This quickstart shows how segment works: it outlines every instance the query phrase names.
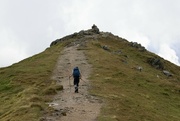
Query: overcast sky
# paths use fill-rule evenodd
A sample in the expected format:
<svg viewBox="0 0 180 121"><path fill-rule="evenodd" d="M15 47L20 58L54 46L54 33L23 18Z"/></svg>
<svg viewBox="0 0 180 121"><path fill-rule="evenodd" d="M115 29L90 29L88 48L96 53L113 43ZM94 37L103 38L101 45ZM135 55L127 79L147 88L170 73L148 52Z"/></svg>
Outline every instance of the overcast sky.
<svg viewBox="0 0 180 121"><path fill-rule="evenodd" d="M0 0L0 67L8 66L23 59L44 51L50 44L54 40L79 31L82 30L90 29L93 24L96 24L101 31L112 33L128 40L140 43L150 51L155 53L168 60L180 66L180 48L179 50L180 42L180 0Z"/></svg>

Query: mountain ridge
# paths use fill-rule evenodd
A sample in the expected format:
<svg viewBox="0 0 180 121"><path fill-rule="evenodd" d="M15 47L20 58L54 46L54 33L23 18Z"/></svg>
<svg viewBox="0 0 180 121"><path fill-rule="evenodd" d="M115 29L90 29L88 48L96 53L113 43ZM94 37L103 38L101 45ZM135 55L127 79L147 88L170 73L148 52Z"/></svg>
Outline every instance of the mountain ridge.
<svg viewBox="0 0 180 121"><path fill-rule="evenodd" d="M0 103L1 107L0 112L0 120L5 121L9 120L14 121L36 121L43 120L41 116L54 112L52 108L48 107L47 103L52 101L53 96L57 94L63 87L55 83L59 80L52 80L51 78L53 70L56 65L58 58L61 58L61 51L69 47L78 45L78 51L82 51L86 55L88 63L92 65L92 71L89 77L91 86L89 90L89 93L103 99L105 103L97 120L100 121L135 120L167 121L172 120L180 120L180 107L179 103L180 99L180 68L174 64L145 49L143 46L135 42L130 42L127 40L114 35L109 32L100 32L97 26L93 25L91 29L87 30L83 30L56 40L51 43L49 48L38 54L5 68L0 68L0 97L1 95Z"/></svg>
<svg viewBox="0 0 180 121"><path fill-rule="evenodd" d="M107 32L99 31L99 28L94 24L91 29L86 30L82 30L78 32L76 32L73 34L68 35L59 39L57 39L50 44L50 47L59 43L63 41L76 38L75 42L80 41L81 44L89 39L98 40L96 39L103 37L101 38L111 37L111 39L119 40L122 41L129 42L129 44L128 45L132 47L137 48L137 50L141 51L142 52L147 51L154 54L153 52L148 51L145 47L140 44L136 42L130 42L127 40L118 36L111 34L113 33ZM153 58L149 58L147 61L148 63L158 69L162 70L163 73L169 76L172 76L173 74L167 70L163 70L167 68L164 67L164 65L162 61L166 60L165 59L155 54L156 56ZM105 46L101 47L104 49L108 50L108 48L106 44ZM170 60L169 62L171 63ZM168 61L167 59L166 61Z"/></svg>

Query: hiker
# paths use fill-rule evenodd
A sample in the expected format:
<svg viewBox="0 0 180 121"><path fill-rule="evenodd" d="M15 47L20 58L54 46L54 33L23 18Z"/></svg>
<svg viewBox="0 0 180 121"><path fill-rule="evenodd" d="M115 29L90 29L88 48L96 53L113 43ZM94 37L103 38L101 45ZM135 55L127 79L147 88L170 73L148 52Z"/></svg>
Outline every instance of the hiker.
<svg viewBox="0 0 180 121"><path fill-rule="evenodd" d="M80 71L78 67L75 67L73 70L72 74L69 76L69 80L70 79L72 75L74 79L75 93L78 93L79 80L81 79L81 75Z"/></svg>

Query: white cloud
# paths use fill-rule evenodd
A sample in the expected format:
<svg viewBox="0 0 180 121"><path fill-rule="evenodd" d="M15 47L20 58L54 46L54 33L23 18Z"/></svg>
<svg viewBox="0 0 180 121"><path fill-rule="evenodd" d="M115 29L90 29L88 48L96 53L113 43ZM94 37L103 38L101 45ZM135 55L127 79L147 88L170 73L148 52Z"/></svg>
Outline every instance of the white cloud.
<svg viewBox="0 0 180 121"><path fill-rule="evenodd" d="M7 48L0 49L1 53L0 54L1 61L0 59L0 67L4 67L8 65L10 65L19 61L27 57L28 57L24 51L25 50L21 50L16 46L17 47L13 47L16 45L11 45Z"/></svg>
<svg viewBox="0 0 180 121"><path fill-rule="evenodd" d="M175 51L171 48L170 49L169 45L165 44L161 44L160 47L160 49L158 55L159 55L168 60L175 64L179 65L180 67L180 63L178 61L178 56L177 56Z"/></svg>
<svg viewBox="0 0 180 121"><path fill-rule="evenodd" d="M0 47L0 67L3 67L19 61L20 60L25 58L29 56L26 53L26 49L24 45L22 44L24 43L16 43L17 39L15 35L9 30L5 30L5 29L1 31L0 32L0 38L1 42Z"/></svg>
<svg viewBox="0 0 180 121"><path fill-rule="evenodd" d="M179 38L180 38L179 31L180 26L179 23L180 19L179 15L180 9L180 1L176 0L175 1L167 0L166 1L160 0L155 1L141 0L136 1L130 0L122 1L124 0L105 1L101 0L93 1L89 2L88 0L78 2L74 1L67 5L69 6L64 6L64 11L65 19L67 22L67 30L72 32L86 28L90 26L94 23L97 24L100 29L104 31L109 31L113 33L129 40L130 41L135 41L140 43L148 49L153 52L158 54L160 50L161 51L165 51L164 48L160 47L162 43L167 43L168 48L175 52L171 56L171 61L176 58L176 61L172 61L177 64L178 61L177 50L171 47L171 42L173 42ZM164 54L160 54L165 58L168 58Z"/></svg>
<svg viewBox="0 0 180 121"><path fill-rule="evenodd" d="M60 13L64 22L66 27L65 26L65 31L70 34L74 32L79 31L85 29L90 29L88 28L92 25L90 16L89 15L91 14L91 10L93 5L94 0L91 1L87 0L80 0L78 1L72 1L67 3L69 4L65 4L62 8L59 8Z"/></svg>
<svg viewBox="0 0 180 121"><path fill-rule="evenodd" d="M130 41L135 41L140 43L144 46L149 50L162 56L168 58L175 63L177 63L180 57L180 53L178 48L180 43L178 42L180 38L179 32L180 30L180 25L179 23L180 19L179 15L180 9L180 0L158 0L154 1L146 0L114 0L110 1L98 0L68 0L64 1L60 0L29 0L31 1L19 0L14 1L12 0L0 0L0 42L1 51L11 40L11 42L17 43L12 45L17 53L23 52L22 54L25 58L27 54L29 56L37 53L43 51L54 40L81 30L84 29L89 29L94 23L99 27L100 31L107 31L119 36L127 39ZM166 57L163 53L165 49L169 49L172 57ZM4 37L3 32L5 28L8 35ZM162 44L166 44L166 46L162 48ZM6 38L6 42L2 39L2 38ZM0 55L4 55L0 50ZM6 51L9 46L6 46L6 47ZM23 59L19 57L19 60ZM0 63L5 63L1 61ZM12 58L9 60L13 60Z"/></svg>

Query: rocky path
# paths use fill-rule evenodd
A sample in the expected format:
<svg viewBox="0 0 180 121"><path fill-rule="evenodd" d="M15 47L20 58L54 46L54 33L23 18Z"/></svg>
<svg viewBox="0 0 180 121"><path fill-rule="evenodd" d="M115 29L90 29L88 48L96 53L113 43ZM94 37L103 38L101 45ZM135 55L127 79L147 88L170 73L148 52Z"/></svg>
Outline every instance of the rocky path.
<svg viewBox="0 0 180 121"><path fill-rule="evenodd" d="M63 85L64 89L64 90L59 92L55 97L53 102L48 105L51 106L57 111L53 115L46 118L47 121L96 121L97 115L99 114L101 106L101 101L97 98L89 94L88 92L89 86L90 88L88 77L90 73L91 69L91 67L87 62L87 60L82 50L77 50L78 46L77 45L66 48L61 54L61 56L58 61L57 67L54 72L53 79L58 80L58 84L59 84ZM82 75L82 79L84 80L80 80L79 93L74 93L73 81L72 77L69 81L69 76L75 66L77 66L80 68Z"/></svg>

